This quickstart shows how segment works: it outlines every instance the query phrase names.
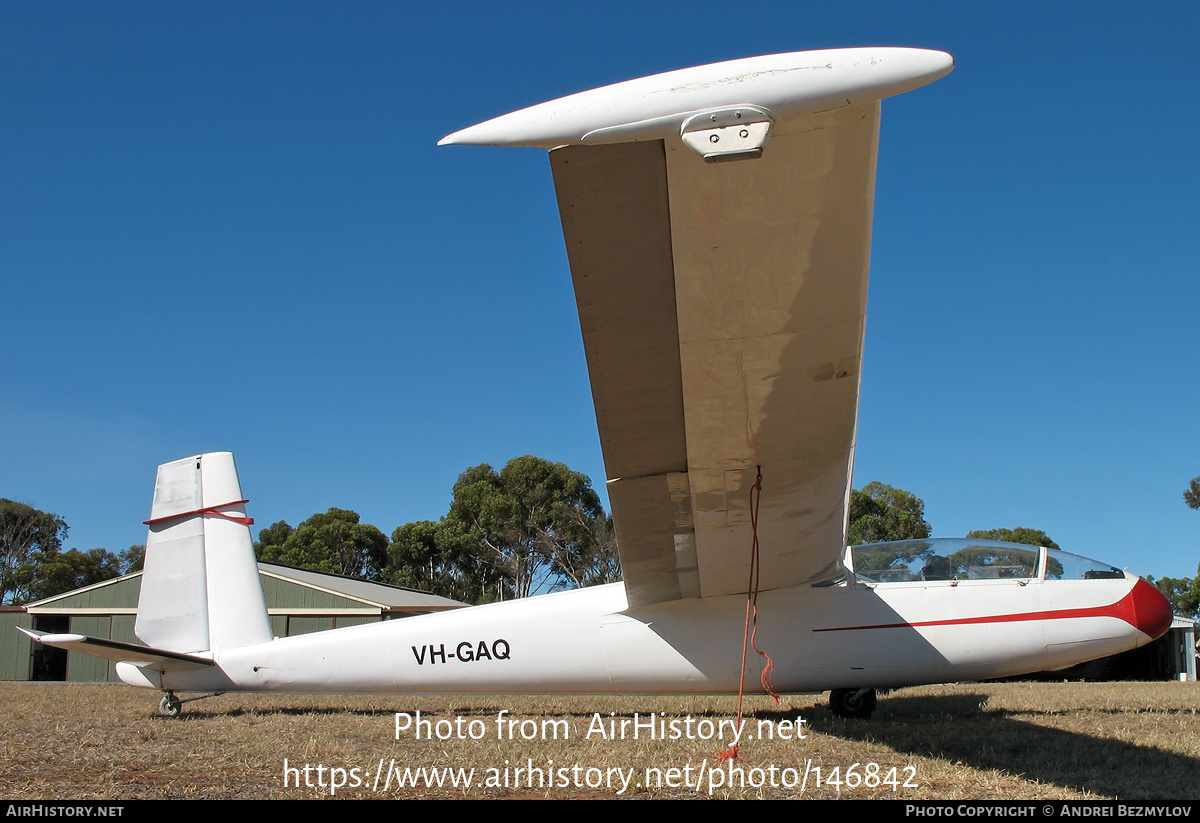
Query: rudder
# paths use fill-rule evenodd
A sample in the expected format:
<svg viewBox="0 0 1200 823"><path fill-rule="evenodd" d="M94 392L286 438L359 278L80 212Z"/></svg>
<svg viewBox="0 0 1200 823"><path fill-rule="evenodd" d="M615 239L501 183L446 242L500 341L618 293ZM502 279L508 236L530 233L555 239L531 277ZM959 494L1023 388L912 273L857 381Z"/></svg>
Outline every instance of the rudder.
<svg viewBox="0 0 1200 823"><path fill-rule="evenodd" d="M228 649L270 641L272 635L260 581L245 506L232 453L222 452L189 457L159 466L148 534L135 633L139 639L150 646L183 653Z"/></svg>

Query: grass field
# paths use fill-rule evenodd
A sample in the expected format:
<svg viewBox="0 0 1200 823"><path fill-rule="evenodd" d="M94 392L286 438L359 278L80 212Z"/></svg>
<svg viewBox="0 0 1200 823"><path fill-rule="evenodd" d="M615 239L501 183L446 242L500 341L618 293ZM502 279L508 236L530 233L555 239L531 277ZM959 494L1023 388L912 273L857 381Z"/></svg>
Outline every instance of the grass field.
<svg viewBox="0 0 1200 823"><path fill-rule="evenodd" d="M904 689L882 698L874 720L850 721L831 716L821 696L787 697L778 709L763 697L749 699L738 760L720 765L715 753L728 745L714 734L730 730L737 699L721 697L327 697L230 694L186 705L179 719L155 717L158 694L119 686L0 682L0 797L15 799L499 797L698 798L1121 799L1200 799L1200 685L1189 683L990 683Z"/></svg>

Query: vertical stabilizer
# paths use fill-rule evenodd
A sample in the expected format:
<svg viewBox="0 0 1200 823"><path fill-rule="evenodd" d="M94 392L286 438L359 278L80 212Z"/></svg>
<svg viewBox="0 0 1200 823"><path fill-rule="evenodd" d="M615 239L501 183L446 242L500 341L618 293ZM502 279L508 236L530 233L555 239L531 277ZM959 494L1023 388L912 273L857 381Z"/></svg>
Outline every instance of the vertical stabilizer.
<svg viewBox="0 0 1200 823"><path fill-rule="evenodd" d="M225 452L199 455L159 466L152 508L135 632L139 639L150 646L184 653L221 650L270 641L272 636L254 555L250 530L232 454Z"/></svg>

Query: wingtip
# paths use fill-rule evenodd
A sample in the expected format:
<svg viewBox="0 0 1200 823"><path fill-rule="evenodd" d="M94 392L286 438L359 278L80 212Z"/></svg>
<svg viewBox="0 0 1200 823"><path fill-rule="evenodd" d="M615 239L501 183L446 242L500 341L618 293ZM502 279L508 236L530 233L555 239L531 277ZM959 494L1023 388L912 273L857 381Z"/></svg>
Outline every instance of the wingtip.
<svg viewBox="0 0 1200 823"><path fill-rule="evenodd" d="M519 118L514 118L511 114L494 119L459 130L444 137L438 141L438 145L510 145L519 144L519 141L514 141L514 130L517 135L521 133L519 127L515 130L511 125L514 121L520 126Z"/></svg>

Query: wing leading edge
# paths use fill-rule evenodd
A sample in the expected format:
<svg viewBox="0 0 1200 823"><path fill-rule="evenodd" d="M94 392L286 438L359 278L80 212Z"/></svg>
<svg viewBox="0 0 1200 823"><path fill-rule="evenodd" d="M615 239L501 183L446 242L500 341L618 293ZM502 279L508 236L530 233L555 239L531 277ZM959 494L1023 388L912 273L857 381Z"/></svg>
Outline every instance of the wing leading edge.
<svg viewBox="0 0 1200 823"><path fill-rule="evenodd" d="M879 100L844 102L838 107L775 119L761 158L709 164L674 132L630 142L568 144L552 150L550 156L584 339L629 605L746 592L751 548L750 491L760 469L764 482L758 524L762 590L795 585L829 576L838 566L844 541L858 405L879 117ZM678 123L696 115L680 102ZM731 95L752 94L752 77ZM619 98L606 113L620 123ZM804 72L797 72L797 96L803 96Z"/></svg>

